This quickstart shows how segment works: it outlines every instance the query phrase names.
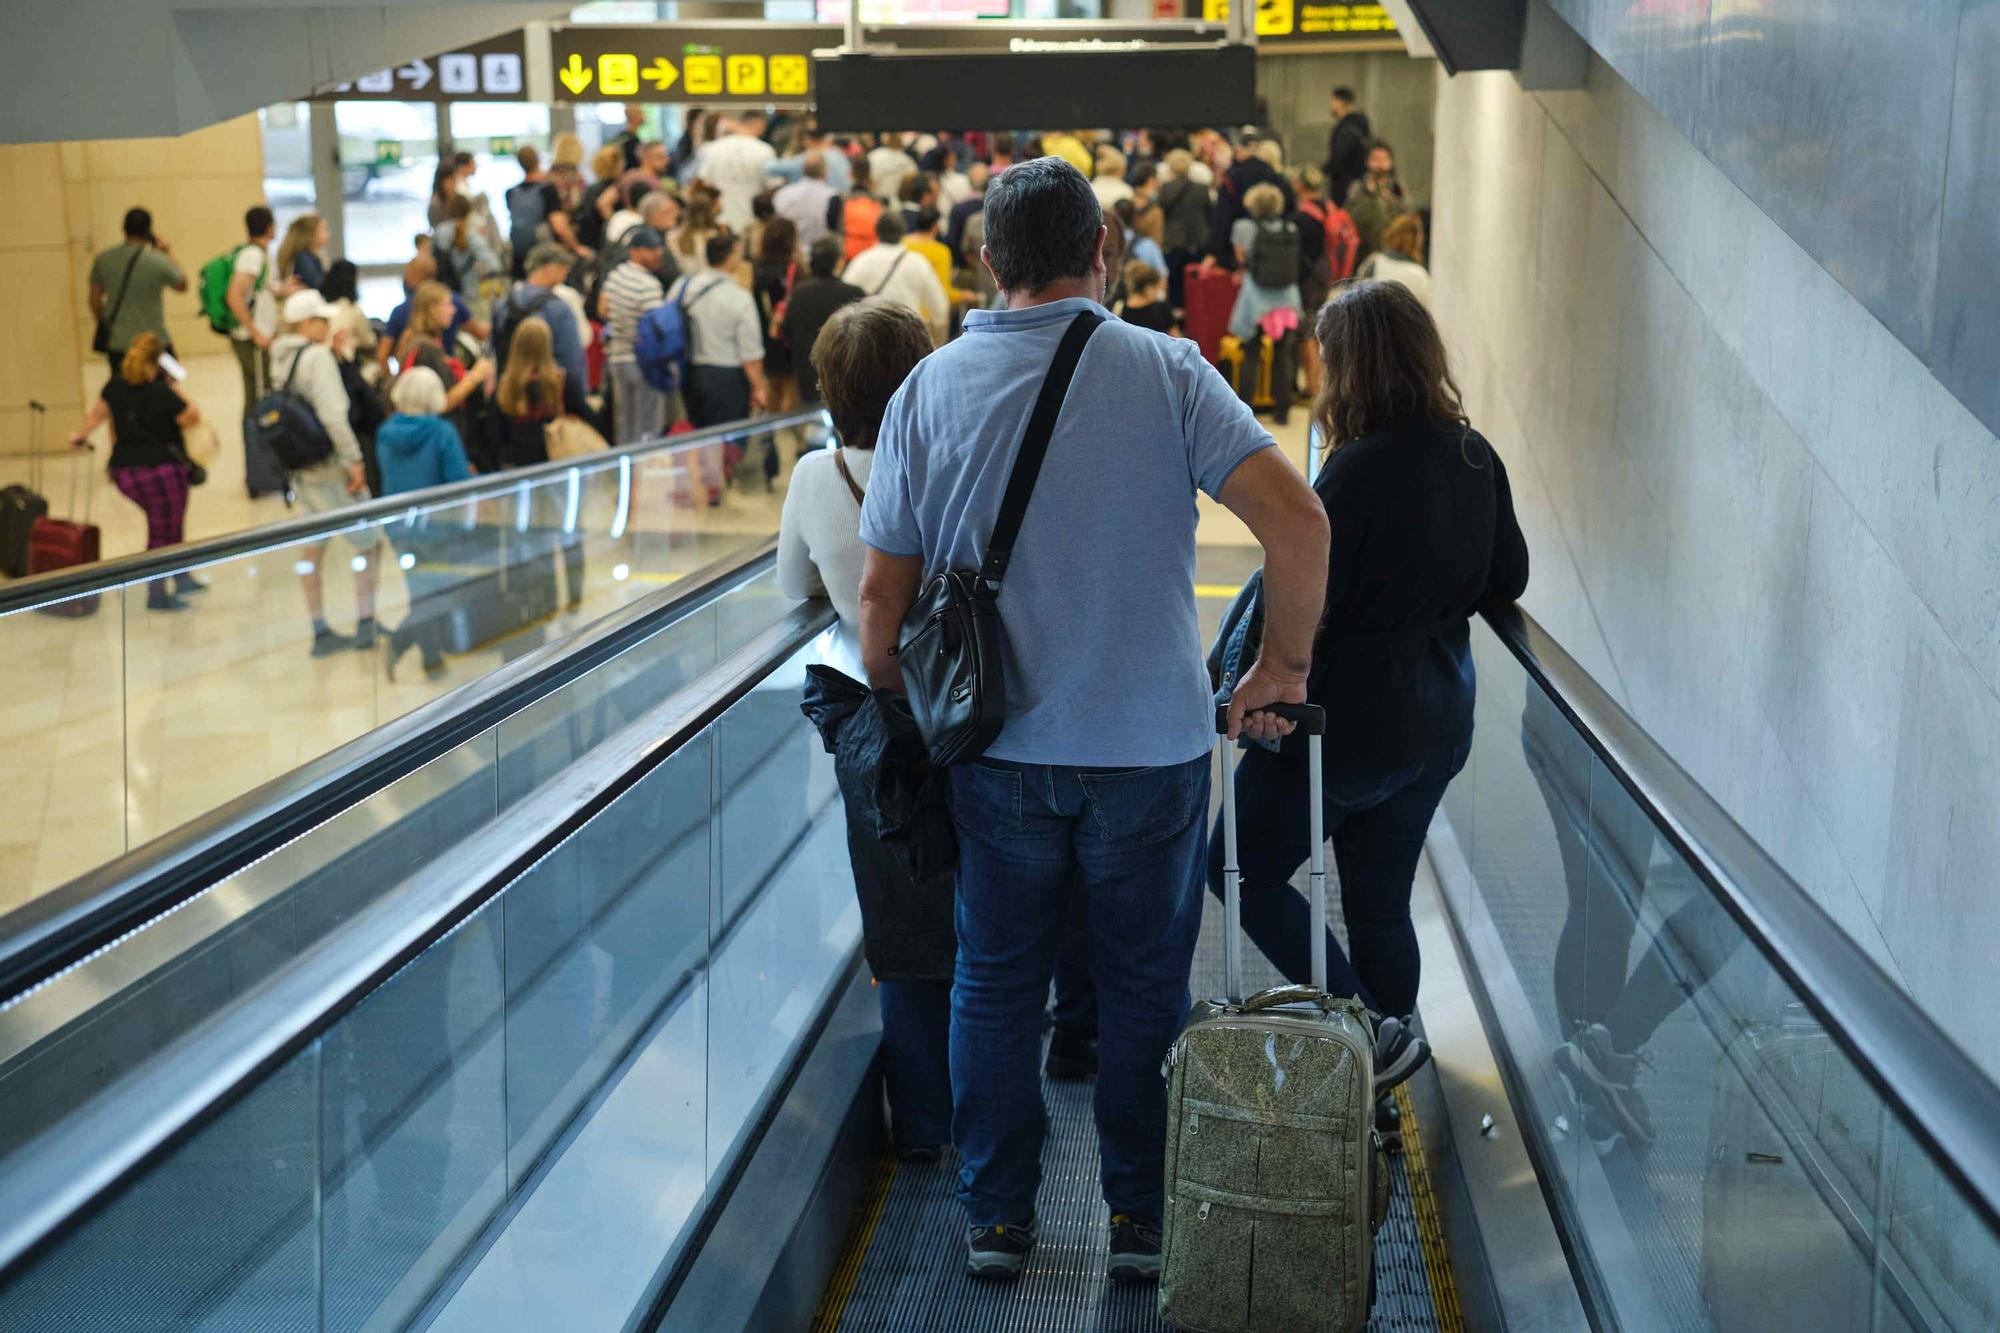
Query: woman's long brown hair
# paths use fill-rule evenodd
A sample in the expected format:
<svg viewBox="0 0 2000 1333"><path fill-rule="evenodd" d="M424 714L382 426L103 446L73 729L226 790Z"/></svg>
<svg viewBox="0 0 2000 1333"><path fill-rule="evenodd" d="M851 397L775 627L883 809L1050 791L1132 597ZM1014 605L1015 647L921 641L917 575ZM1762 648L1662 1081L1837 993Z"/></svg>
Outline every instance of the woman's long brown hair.
<svg viewBox="0 0 2000 1333"><path fill-rule="evenodd" d="M561 405L564 375L554 357L551 326L537 314L521 317L510 340L506 368L496 389L496 397L502 412L521 418Z"/></svg>
<svg viewBox="0 0 2000 1333"><path fill-rule="evenodd" d="M1451 375L1443 341L1428 310L1407 288L1391 280L1348 280L1337 285L1316 318L1314 330L1325 366L1322 389L1313 404L1312 417L1328 449L1335 449L1400 419L1455 424L1469 436L1470 427L1459 389Z"/></svg>

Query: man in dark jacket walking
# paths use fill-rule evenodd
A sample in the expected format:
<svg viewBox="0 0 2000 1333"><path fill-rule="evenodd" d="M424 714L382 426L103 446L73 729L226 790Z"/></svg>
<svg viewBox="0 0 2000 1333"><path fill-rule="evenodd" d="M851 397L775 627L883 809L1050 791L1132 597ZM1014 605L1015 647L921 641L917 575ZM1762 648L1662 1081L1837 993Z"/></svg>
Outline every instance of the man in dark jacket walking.
<svg viewBox="0 0 2000 1333"><path fill-rule="evenodd" d="M1372 130L1367 115L1356 106L1353 89L1339 85L1330 92L1329 109L1334 123L1329 138L1328 156L1324 169L1327 180L1327 198L1335 204L1344 204L1352 184L1366 173L1368 147L1372 140Z"/></svg>

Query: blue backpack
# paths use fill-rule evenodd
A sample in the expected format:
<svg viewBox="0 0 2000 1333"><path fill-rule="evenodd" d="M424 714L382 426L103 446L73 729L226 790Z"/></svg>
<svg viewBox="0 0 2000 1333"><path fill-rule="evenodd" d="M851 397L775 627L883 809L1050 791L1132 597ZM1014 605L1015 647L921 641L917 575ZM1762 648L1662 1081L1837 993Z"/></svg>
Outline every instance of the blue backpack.
<svg viewBox="0 0 2000 1333"><path fill-rule="evenodd" d="M683 286L679 296L646 312L639 320L634 345L635 362L647 384L660 392L678 391L685 381L688 346L687 312L711 291L730 279L719 276L690 298L687 292L692 280Z"/></svg>

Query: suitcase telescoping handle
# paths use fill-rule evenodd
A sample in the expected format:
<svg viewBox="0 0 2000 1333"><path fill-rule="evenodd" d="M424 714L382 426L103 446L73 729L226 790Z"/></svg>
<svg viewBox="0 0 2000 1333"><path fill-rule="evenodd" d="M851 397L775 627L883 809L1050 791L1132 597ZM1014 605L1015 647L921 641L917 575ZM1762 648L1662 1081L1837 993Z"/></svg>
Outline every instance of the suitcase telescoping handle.
<svg viewBox="0 0 2000 1333"><path fill-rule="evenodd" d="M1292 721L1307 733L1310 816L1309 886L1312 988L1323 994L1327 987L1326 908L1322 757L1324 709L1311 704L1273 704L1261 709ZM1224 743L1222 770L1225 855L1224 874L1225 934L1224 963L1226 1000L1235 1005L1244 1002L1239 857L1234 785L1235 747ZM1227 706L1218 706L1216 718L1218 734L1227 735Z"/></svg>

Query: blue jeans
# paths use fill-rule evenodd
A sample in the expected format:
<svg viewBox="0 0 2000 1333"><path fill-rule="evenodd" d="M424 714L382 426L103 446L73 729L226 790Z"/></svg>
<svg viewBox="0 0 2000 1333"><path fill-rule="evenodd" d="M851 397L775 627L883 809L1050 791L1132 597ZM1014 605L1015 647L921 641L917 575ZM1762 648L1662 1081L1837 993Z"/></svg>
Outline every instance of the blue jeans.
<svg viewBox="0 0 2000 1333"><path fill-rule="evenodd" d="M1356 995L1380 1014L1406 1016L1414 1011L1420 974L1419 950L1409 911L1413 879L1433 813L1469 753L1470 736L1438 747L1414 764L1377 774L1327 776L1323 790L1324 826L1331 839L1342 913L1353 954L1351 962L1329 929L1327 936L1328 990L1335 995ZM1310 910L1306 898L1289 883L1310 854L1308 775L1304 750L1275 754L1253 747L1240 755L1236 771L1242 925L1246 934L1290 982L1310 981ZM1223 842L1219 819L1209 853L1209 889L1221 897Z"/></svg>
<svg viewBox="0 0 2000 1333"><path fill-rule="evenodd" d="M883 1030L883 1056L895 1144L901 1149L940 1146L949 1141L952 1105L948 1055L951 985L944 981L877 981L877 990Z"/></svg>
<svg viewBox="0 0 2000 1333"><path fill-rule="evenodd" d="M1018 1224L1034 1216L1046 1119L1040 1088L1041 1018L1061 942L1065 897L1074 875L1084 897L1090 971L1097 991L1099 1066L1095 1094L1103 1195L1111 1210L1156 1223L1161 1217L1166 1118L1161 1062L1186 1018L1190 966L1199 926L1210 760L1205 756L1183 764L1121 771L983 761L951 769L960 842L956 920L958 947L950 1036L955 1141L962 1158L958 1194L972 1226Z"/></svg>

